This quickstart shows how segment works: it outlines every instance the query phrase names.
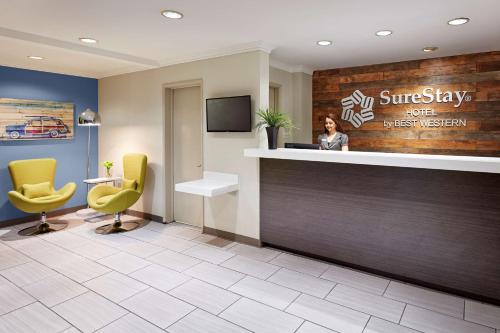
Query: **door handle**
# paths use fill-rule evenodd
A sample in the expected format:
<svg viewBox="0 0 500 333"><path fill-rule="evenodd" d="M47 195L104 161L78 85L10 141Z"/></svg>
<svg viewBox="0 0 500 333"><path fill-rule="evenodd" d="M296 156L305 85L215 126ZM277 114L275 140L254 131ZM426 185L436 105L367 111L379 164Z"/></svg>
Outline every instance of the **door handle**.
<svg viewBox="0 0 500 333"><path fill-rule="evenodd" d="M202 164L200 164L195 167L202 167Z"/></svg>

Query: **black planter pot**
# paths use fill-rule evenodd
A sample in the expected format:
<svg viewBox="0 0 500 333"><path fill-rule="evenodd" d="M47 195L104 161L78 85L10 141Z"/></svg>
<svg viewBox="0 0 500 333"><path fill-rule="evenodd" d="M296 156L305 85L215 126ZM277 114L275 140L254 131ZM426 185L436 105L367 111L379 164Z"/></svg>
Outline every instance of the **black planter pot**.
<svg viewBox="0 0 500 333"><path fill-rule="evenodd" d="M266 129L268 140L268 148L271 149L277 149L277 145L278 137L279 127L266 127Z"/></svg>

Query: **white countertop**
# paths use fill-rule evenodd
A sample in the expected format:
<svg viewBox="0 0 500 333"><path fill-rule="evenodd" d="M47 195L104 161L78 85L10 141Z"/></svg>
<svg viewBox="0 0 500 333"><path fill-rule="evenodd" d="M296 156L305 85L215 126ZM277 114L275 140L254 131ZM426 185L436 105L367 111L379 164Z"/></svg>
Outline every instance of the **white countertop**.
<svg viewBox="0 0 500 333"><path fill-rule="evenodd" d="M336 151L280 148L276 150L271 150L264 148L250 148L244 150L244 157L251 157L281 159L326 162L357 164L387 166L417 168L461 171L495 173L500 173L500 158L492 157L480 157L416 154L388 153L348 151L350 152Z"/></svg>

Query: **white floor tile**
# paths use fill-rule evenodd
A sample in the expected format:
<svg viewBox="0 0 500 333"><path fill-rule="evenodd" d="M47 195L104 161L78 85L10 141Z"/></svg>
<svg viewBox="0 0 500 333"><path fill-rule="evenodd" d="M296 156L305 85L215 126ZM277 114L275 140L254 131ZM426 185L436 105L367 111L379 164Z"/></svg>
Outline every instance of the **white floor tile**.
<svg viewBox="0 0 500 333"><path fill-rule="evenodd" d="M41 280L47 277L57 274L58 273L48 267L37 262L32 261L27 263L20 265L1 271L0 270L0 274L18 286L24 286Z"/></svg>
<svg viewBox="0 0 500 333"><path fill-rule="evenodd" d="M35 299L25 292L18 287L8 281L4 278L0 276L0 315L4 314L27 305L31 303L35 302Z"/></svg>
<svg viewBox="0 0 500 333"><path fill-rule="evenodd" d="M281 268L278 266L272 265L268 263L245 257L237 255L222 263L221 266L235 270L243 273L249 275L262 279L266 279Z"/></svg>
<svg viewBox="0 0 500 333"><path fill-rule="evenodd" d="M339 332L348 333L361 333L363 330L369 318L369 315L323 300L307 295L301 295L297 300L290 305L286 311L297 316L312 322Z"/></svg>
<svg viewBox="0 0 500 333"><path fill-rule="evenodd" d="M132 312L154 324L162 328L166 328L192 311L195 307L162 292L151 288L137 294L122 302L120 304Z"/></svg>
<svg viewBox="0 0 500 333"><path fill-rule="evenodd" d="M120 252L120 250L118 249L95 242L92 241L80 246L72 248L71 251L79 255L87 258L93 260L97 260Z"/></svg>
<svg viewBox="0 0 500 333"><path fill-rule="evenodd" d="M166 235L174 236L180 238L188 240L192 240L200 236L201 234L201 230L197 228L192 228L184 226L180 226L176 225L177 226L170 226L170 227L163 230L162 233Z"/></svg>
<svg viewBox="0 0 500 333"><path fill-rule="evenodd" d="M370 293L339 284L338 284L326 298L326 300L348 307L352 309L372 315L398 324L405 308L405 303L400 302Z"/></svg>
<svg viewBox="0 0 500 333"><path fill-rule="evenodd" d="M150 223L144 225L143 228L146 229L160 233L164 231L166 229L170 227L172 223L163 223L151 221Z"/></svg>
<svg viewBox="0 0 500 333"><path fill-rule="evenodd" d="M419 332L409 328L396 324L390 322L382 319L377 318L372 316L369 321L363 333L419 333Z"/></svg>
<svg viewBox="0 0 500 333"><path fill-rule="evenodd" d="M148 286L134 279L120 273L114 271L86 282L84 285L88 288L110 300L118 303L139 292L148 288Z"/></svg>
<svg viewBox="0 0 500 333"><path fill-rule="evenodd" d="M99 333L161 333L165 333L162 329L131 313L129 313L108 325L97 331Z"/></svg>
<svg viewBox="0 0 500 333"><path fill-rule="evenodd" d="M93 332L98 329L103 327L108 324L125 315L127 311L110 301L92 292L88 292L84 294L51 308L57 313L76 327L83 332Z"/></svg>
<svg viewBox="0 0 500 333"><path fill-rule="evenodd" d="M215 265L205 262L203 262L183 272L188 275L223 288L227 288L243 278L245 275L238 272Z"/></svg>
<svg viewBox="0 0 500 333"><path fill-rule="evenodd" d="M267 262L277 257L281 252L270 248L261 247L261 248L248 245L244 244L236 244L227 251L246 257L253 259Z"/></svg>
<svg viewBox="0 0 500 333"><path fill-rule="evenodd" d="M51 333L57 333L70 327L70 324L56 314L41 304L37 302L9 313L1 317L0 318L0 332L5 333L34 333L38 332Z"/></svg>
<svg viewBox="0 0 500 333"><path fill-rule="evenodd" d="M59 265L52 266L53 269L66 276L80 283L84 282L102 275L110 271L111 270L107 267L99 264L95 262L85 258L80 259L75 261L65 262Z"/></svg>
<svg viewBox="0 0 500 333"><path fill-rule="evenodd" d="M466 300L465 303L465 320L488 326L500 329L500 307L474 301Z"/></svg>
<svg viewBox="0 0 500 333"><path fill-rule="evenodd" d="M68 249L72 249L83 245L89 242L88 239L66 231L62 231L58 232L55 232L44 234L37 236L44 240L64 248Z"/></svg>
<svg viewBox="0 0 500 333"><path fill-rule="evenodd" d="M179 238L173 236L163 235L162 234L162 238L156 239L150 242L152 244L174 251L181 252L198 245L198 243Z"/></svg>
<svg viewBox="0 0 500 333"><path fill-rule="evenodd" d="M151 256L164 250L164 248L159 246L136 240L137 241L133 244L127 245L119 248L123 251L141 258L145 258Z"/></svg>
<svg viewBox="0 0 500 333"><path fill-rule="evenodd" d="M335 285L337 284L331 281L315 277L308 274L298 272L282 268L266 280L301 292L307 294L321 298L324 298L332 289Z"/></svg>
<svg viewBox="0 0 500 333"><path fill-rule="evenodd" d="M169 327L168 327L167 331L171 333L248 333L250 332L225 320L201 310L197 309Z"/></svg>
<svg viewBox="0 0 500 333"><path fill-rule="evenodd" d="M26 263L32 261L32 259L18 251L10 248L8 247L3 247L1 248L0 249L0 270L2 270L15 266Z"/></svg>
<svg viewBox="0 0 500 333"><path fill-rule="evenodd" d="M229 290L236 293L276 308L283 310L298 297L300 293L296 291L265 281L248 276L238 282L229 288Z"/></svg>
<svg viewBox="0 0 500 333"><path fill-rule="evenodd" d="M228 307L240 298L240 296L224 289L212 285L195 279L193 279L170 291L169 294L170 294L210 313L217 315Z"/></svg>
<svg viewBox="0 0 500 333"><path fill-rule="evenodd" d="M36 251L35 253L30 254L30 258L31 257L39 262L52 268L56 266L60 266L64 263L76 261L83 259L82 257L68 250L61 248L57 246L53 245L55 247L52 249L47 251L45 250Z"/></svg>
<svg viewBox="0 0 500 333"><path fill-rule="evenodd" d="M201 234L201 235L193 239L192 241L198 243L206 243L210 241L212 241L218 237L216 236L215 236L207 234Z"/></svg>
<svg viewBox="0 0 500 333"><path fill-rule="evenodd" d="M215 264L219 264L234 256L234 254L229 252L212 247L200 244L185 251L183 253L196 258Z"/></svg>
<svg viewBox="0 0 500 333"><path fill-rule="evenodd" d="M274 333L278 332L282 333L293 332L302 324L303 320L299 318L262 304L248 299L242 298L235 303L223 312L219 316L249 330L256 333Z"/></svg>
<svg viewBox="0 0 500 333"><path fill-rule="evenodd" d="M173 269L180 272L184 271L197 264L201 263L201 260L170 250L165 250L147 258L147 262L148 261L158 264L165 267Z"/></svg>
<svg viewBox="0 0 500 333"><path fill-rule="evenodd" d="M383 294L389 283L389 280L372 275L356 271L346 268L332 265L325 273L321 275L321 279L322 278L349 286L372 293L379 295Z"/></svg>
<svg viewBox="0 0 500 333"><path fill-rule="evenodd" d="M318 277L327 270L329 266L328 264L298 256L285 253L284 252L270 262L270 263L296 271L312 275Z"/></svg>
<svg viewBox="0 0 500 333"><path fill-rule="evenodd" d="M302 326L295 332L298 333L337 333L333 331L315 324L307 321L302 324Z"/></svg>
<svg viewBox="0 0 500 333"><path fill-rule="evenodd" d="M426 333L495 333L494 329L483 326L456 318L425 309L410 305L407 305L400 324Z"/></svg>
<svg viewBox="0 0 500 333"><path fill-rule="evenodd" d="M178 223L167 224L151 223L144 227L124 234L99 235L94 232L96 227L112 222L112 215L93 223L84 223L53 234L15 239L3 237L0 242L0 333L51 332L77 333L83 331L142 333L167 331L171 333L280 332L313 333L342 333L361 332L364 323L364 333L499 333L500 308L427 289L395 282L376 276L269 248L259 248L233 242L224 247L210 246L214 236L201 234L200 229ZM396 324L401 313L402 303L407 303L400 324ZM64 312L66 319L53 310ZM16 226L16 230L28 226L24 224ZM72 322L81 328L71 327ZM229 243L221 240L220 245Z"/></svg>
<svg viewBox="0 0 500 333"><path fill-rule="evenodd" d="M170 269L154 264L129 274L131 277L146 284L162 291L166 292L178 286L191 279L191 277Z"/></svg>
<svg viewBox="0 0 500 333"><path fill-rule="evenodd" d="M21 252L24 254L28 255L36 250L48 249L56 246L37 237L22 237L14 240L7 241L3 244L9 245L8 246Z"/></svg>
<svg viewBox="0 0 500 333"><path fill-rule="evenodd" d="M94 238L94 240L102 244L120 249L125 246L133 244L137 241L132 238L130 238L122 234L118 234L114 233L116 234L106 234L98 235L98 236Z"/></svg>
<svg viewBox="0 0 500 333"><path fill-rule="evenodd" d="M56 305L82 294L87 292L88 289L66 277L60 274L56 274L37 282L23 287L25 291L29 293L34 297L45 305L49 307Z"/></svg>
<svg viewBox="0 0 500 333"><path fill-rule="evenodd" d="M384 295L386 297L414 305L462 319L464 314L464 299L446 294L435 291L397 282L391 281Z"/></svg>
<svg viewBox="0 0 500 333"><path fill-rule="evenodd" d="M164 236L162 233L153 231L144 227L143 228L139 228L128 232L124 234L125 236L140 240L144 242L146 242L150 243L153 241L160 239Z"/></svg>
<svg viewBox="0 0 500 333"><path fill-rule="evenodd" d="M145 260L129 254L123 252L98 260L97 262L119 272L124 274L128 274L132 272L147 266L151 264L151 263Z"/></svg>

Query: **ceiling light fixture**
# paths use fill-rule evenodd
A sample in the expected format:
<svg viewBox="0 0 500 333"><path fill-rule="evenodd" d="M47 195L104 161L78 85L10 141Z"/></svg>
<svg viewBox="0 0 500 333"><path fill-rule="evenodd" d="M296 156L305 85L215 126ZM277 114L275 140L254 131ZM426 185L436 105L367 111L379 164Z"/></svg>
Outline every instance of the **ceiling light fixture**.
<svg viewBox="0 0 500 333"><path fill-rule="evenodd" d="M377 37L378 36L388 36L392 34L393 32L390 30L380 30L375 33Z"/></svg>
<svg viewBox="0 0 500 333"><path fill-rule="evenodd" d="M458 17L460 18L455 18L448 21L448 24L451 25L457 26L458 25L462 25L468 23L470 20L470 18L464 17Z"/></svg>
<svg viewBox="0 0 500 333"><path fill-rule="evenodd" d="M161 13L164 17L172 19L179 19L183 18L184 15L181 13L176 11L170 10L163 10Z"/></svg>
<svg viewBox="0 0 500 333"><path fill-rule="evenodd" d="M96 44L98 41L95 39L87 37L80 37L79 40L84 43L92 44Z"/></svg>
<svg viewBox="0 0 500 333"><path fill-rule="evenodd" d="M439 47L432 46L430 47L425 47L421 50L424 52L433 52L439 49L437 48Z"/></svg>
<svg viewBox="0 0 500 333"><path fill-rule="evenodd" d="M44 58L40 56L28 56L29 59L36 60L43 60Z"/></svg>
<svg viewBox="0 0 500 333"><path fill-rule="evenodd" d="M323 46L328 46L332 44L332 42L328 40L321 40L317 42L318 45Z"/></svg>

